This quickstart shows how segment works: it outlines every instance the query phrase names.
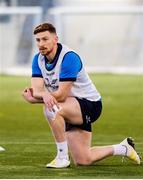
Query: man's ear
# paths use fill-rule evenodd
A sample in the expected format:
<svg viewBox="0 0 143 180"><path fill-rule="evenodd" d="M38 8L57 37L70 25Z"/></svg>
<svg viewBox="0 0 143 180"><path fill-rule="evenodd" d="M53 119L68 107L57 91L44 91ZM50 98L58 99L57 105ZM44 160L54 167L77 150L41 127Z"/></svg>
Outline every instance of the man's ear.
<svg viewBox="0 0 143 180"><path fill-rule="evenodd" d="M55 39L57 43L58 42L58 38L59 39L57 35L56 35Z"/></svg>

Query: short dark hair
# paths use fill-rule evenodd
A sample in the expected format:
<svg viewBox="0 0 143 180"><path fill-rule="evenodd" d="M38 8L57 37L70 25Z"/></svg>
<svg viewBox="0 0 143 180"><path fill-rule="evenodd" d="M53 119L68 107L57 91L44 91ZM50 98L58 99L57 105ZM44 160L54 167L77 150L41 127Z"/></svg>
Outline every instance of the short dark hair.
<svg viewBox="0 0 143 180"><path fill-rule="evenodd" d="M55 33L56 35L56 29L52 24L48 23L43 23L41 24L36 27L35 28L33 34L34 32L34 35L41 32L48 31L51 33Z"/></svg>

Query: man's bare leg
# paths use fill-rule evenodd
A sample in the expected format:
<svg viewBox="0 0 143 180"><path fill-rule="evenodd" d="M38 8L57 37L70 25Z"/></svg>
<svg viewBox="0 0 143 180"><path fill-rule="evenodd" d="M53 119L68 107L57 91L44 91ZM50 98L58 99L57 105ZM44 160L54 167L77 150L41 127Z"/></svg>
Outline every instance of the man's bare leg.
<svg viewBox="0 0 143 180"><path fill-rule="evenodd" d="M66 101L66 102L60 104L61 110L58 111L54 119L48 119L48 115L46 112L45 114L49 122L49 124L53 133L57 147L57 154L56 158L64 159L69 160L68 155L68 148L65 133L65 119L69 119L69 121L73 121L71 122L77 124L82 124L82 117L79 104L75 98L68 98ZM50 167L51 167L51 164L46 165ZM67 162L66 164L68 164Z"/></svg>
<svg viewBox="0 0 143 180"><path fill-rule="evenodd" d="M140 164L140 159L133 147L127 142L127 139L126 139L122 142L120 144L105 146L91 147L91 136L92 136L91 132L89 132L82 130L78 129L74 129L70 131L69 131L66 133L67 137L67 139L70 151L75 164L84 165L89 165L93 163L114 155L121 156L126 156L130 159L134 161L136 164Z"/></svg>
<svg viewBox="0 0 143 180"><path fill-rule="evenodd" d="M74 129L74 130L69 131L66 133L68 142L69 148L71 152L72 157L75 163L75 164L88 165L92 164L94 162L105 158L109 156L113 155L113 147L111 146L98 147L98 148L95 147L91 148L91 132L89 132L82 130L78 129Z"/></svg>

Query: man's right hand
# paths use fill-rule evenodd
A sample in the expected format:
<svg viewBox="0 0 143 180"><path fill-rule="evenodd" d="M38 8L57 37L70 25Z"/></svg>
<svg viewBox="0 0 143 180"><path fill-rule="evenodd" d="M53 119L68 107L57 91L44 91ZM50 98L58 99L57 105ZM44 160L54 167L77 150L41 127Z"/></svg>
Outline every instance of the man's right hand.
<svg viewBox="0 0 143 180"><path fill-rule="evenodd" d="M41 103L41 100L39 100L34 97L33 96L33 89L31 88L25 88L22 93L22 95L26 101L28 101L30 103Z"/></svg>

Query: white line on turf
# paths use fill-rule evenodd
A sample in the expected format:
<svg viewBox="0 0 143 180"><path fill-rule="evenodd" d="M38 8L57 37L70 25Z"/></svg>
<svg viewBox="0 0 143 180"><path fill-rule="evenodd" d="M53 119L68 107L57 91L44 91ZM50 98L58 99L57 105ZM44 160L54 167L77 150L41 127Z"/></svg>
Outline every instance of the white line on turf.
<svg viewBox="0 0 143 180"><path fill-rule="evenodd" d="M0 141L0 144L33 144L37 145L41 144L45 145L43 144L55 144L53 140L53 142L41 142L43 141L37 142L35 142L31 141L33 142L27 141L7 141L3 142L5 141ZM92 145L94 146L95 144L95 146L99 145L103 146L101 145L109 145L116 144L118 143L108 142L103 143L105 142L100 143L102 142L94 142L96 143ZM137 142L134 144L139 145L143 145L143 142Z"/></svg>

